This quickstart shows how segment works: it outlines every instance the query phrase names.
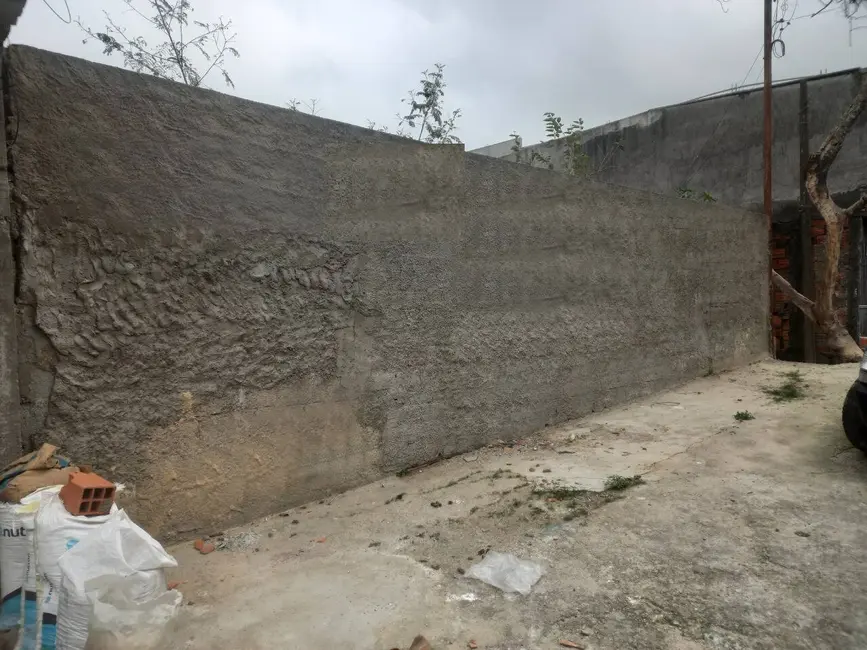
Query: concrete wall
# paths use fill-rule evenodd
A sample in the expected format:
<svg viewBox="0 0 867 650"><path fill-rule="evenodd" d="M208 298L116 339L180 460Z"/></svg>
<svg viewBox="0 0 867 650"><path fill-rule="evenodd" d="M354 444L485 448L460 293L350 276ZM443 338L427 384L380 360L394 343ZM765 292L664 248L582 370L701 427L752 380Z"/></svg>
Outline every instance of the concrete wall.
<svg viewBox="0 0 867 650"><path fill-rule="evenodd" d="M139 520L164 537L208 532L404 468L509 438L763 356L767 346L766 241L762 217L736 209L704 205L571 178L462 152L462 146L430 146L356 127L16 45L9 49L12 120L19 134L11 150L17 201L22 412L28 437L60 443L74 458L132 486L131 510Z"/></svg>
<svg viewBox="0 0 867 650"><path fill-rule="evenodd" d="M585 134L585 147L599 180L670 194L684 186L698 192L707 191L723 202L750 207L762 205L763 101L761 87L751 90L657 109L587 130ZM800 161L799 136L799 83L781 84L774 89L774 202L796 201L799 195ZM814 78L808 81L811 151L815 149L838 120L860 85L860 72L855 70ZM867 154L867 116L862 116L835 163L830 179L834 193L851 191L864 183L863 167ZM563 167L559 148L533 145L524 149L525 155L535 149L552 155L556 167ZM515 158L510 151L496 157Z"/></svg>
<svg viewBox="0 0 867 650"><path fill-rule="evenodd" d="M490 145L477 149L471 150L470 153L497 158L507 158L511 155L514 156L514 147L522 147L522 137L518 136L508 140Z"/></svg>
<svg viewBox="0 0 867 650"><path fill-rule="evenodd" d="M4 465L19 456L22 450L18 381L17 337L15 299L16 281L16 264L13 252L13 221L10 210L10 198L8 178L5 174L0 176L0 464ZM0 164L5 170L7 167L5 146L0 154ZM0 103L0 119L3 115L3 107Z"/></svg>

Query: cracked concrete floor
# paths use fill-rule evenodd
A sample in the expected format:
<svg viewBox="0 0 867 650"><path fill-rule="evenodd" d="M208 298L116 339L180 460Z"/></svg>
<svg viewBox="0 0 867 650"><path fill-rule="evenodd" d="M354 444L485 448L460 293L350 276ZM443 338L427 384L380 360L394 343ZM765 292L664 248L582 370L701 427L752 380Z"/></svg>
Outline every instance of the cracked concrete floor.
<svg viewBox="0 0 867 650"><path fill-rule="evenodd" d="M417 632L426 635L435 650L466 648L471 638L483 649L554 649L564 639L590 649L867 648L867 461L847 444L840 425L840 406L857 366L798 366L807 383L805 399L774 405L761 389L779 383L792 364L765 362L727 374L706 378L637 403L548 430L512 446L497 445L399 477L393 477L231 532L251 545L245 550L198 555L188 543L172 549L181 566L175 573L187 601L169 646L189 649L258 648L353 650L407 648ZM542 562L547 571L528 597L507 596L462 574L487 548ZM645 483L622 492L593 493L612 475L644 475ZM732 418L736 411L750 411L756 419L739 423Z"/></svg>

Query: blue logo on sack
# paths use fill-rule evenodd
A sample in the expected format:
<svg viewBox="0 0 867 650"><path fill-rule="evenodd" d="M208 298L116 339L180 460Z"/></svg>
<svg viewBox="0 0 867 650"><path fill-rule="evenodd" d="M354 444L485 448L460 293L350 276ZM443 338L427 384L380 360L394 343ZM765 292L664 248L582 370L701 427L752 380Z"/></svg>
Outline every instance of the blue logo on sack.
<svg viewBox="0 0 867 650"><path fill-rule="evenodd" d="M76 545L80 541L77 539L72 538L67 540L66 544L66 548L67 552L69 550Z"/></svg>

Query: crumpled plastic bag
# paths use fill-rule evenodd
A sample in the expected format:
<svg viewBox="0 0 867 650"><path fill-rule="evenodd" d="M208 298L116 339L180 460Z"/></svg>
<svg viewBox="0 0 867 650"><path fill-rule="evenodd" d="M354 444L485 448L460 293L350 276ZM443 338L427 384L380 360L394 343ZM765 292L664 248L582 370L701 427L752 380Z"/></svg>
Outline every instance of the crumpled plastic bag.
<svg viewBox="0 0 867 650"><path fill-rule="evenodd" d="M167 624L177 613L181 596L177 591L167 591L165 569L177 566L177 562L145 531L133 522L123 510L116 510L107 520L61 556L58 562L63 575L58 615L57 646L65 650L80 650L92 647L89 635L104 648L134 649L170 647L159 644L159 638Z"/></svg>
<svg viewBox="0 0 867 650"><path fill-rule="evenodd" d="M466 575L491 585L507 593L517 592L525 596L529 594L532 588L545 572L540 564L531 561L521 560L513 555L494 552L488 552L482 561L470 567Z"/></svg>
<svg viewBox="0 0 867 650"><path fill-rule="evenodd" d="M92 606L86 650L162 650L168 646L166 639L170 631L170 624L177 615L182 603L182 594L175 590L169 590L154 598L144 601L137 600L137 586L121 578L107 577L88 582L89 599Z"/></svg>

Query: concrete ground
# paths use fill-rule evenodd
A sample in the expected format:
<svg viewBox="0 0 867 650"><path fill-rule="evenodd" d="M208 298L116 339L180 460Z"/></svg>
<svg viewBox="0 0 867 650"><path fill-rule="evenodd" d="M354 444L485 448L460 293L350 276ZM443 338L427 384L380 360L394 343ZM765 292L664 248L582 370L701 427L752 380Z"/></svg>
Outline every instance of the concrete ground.
<svg viewBox="0 0 867 650"><path fill-rule="evenodd" d="M731 373L705 378L653 398L544 432L514 445L500 444L399 477L395 477L228 532L221 544L236 548L200 556L188 543L171 549L181 565L171 578L181 580L186 604L169 646L193 649L405 650L417 633L425 634L434 650L467 648L472 640L484 650L559 648L561 639L589 649L867 648L867 460L849 446L840 426L840 404L857 371L855 366L807 366L766 362ZM508 595L463 574L488 548L542 563L546 572L527 597ZM780 386L796 367L806 382L804 399L774 404L762 388ZM622 491L602 491L606 476L642 474L646 482ZM733 415L748 410L756 419L738 423Z"/></svg>

